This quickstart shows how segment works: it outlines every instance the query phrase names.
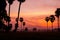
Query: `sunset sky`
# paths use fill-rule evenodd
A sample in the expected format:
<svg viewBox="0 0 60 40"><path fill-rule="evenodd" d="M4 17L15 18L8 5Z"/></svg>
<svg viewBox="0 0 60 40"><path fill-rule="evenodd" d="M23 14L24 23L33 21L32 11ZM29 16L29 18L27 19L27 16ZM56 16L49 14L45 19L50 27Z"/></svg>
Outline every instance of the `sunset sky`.
<svg viewBox="0 0 60 40"><path fill-rule="evenodd" d="M21 12L20 12L20 17L23 17L25 22L26 22L26 24L25 27L28 27L28 28L33 28L33 27L36 27L40 29L46 29L47 27L46 21L44 20L46 16L49 16L52 15L52 14L55 15L55 12L57 8L59 8L60 7L60 0L27 0L24 3L22 3L22 5L21 5ZM19 7L19 2L17 0L14 1L13 4L11 5L11 17L12 17L12 23L15 23L15 19L17 17L17 14L18 14L18 7ZM54 28L56 28L57 27L57 21L56 21L57 19L56 19L54 23ZM51 22L49 21L49 30L51 28ZM7 2L7 7L6 7L6 10L8 10L8 7L10 7L8 6L8 2ZM8 11L7 12L8 13ZM21 28L19 27L19 28ZM20 23L19 24L20 24ZM13 24L14 25L14 24ZM19 25L20 26L20 25Z"/></svg>

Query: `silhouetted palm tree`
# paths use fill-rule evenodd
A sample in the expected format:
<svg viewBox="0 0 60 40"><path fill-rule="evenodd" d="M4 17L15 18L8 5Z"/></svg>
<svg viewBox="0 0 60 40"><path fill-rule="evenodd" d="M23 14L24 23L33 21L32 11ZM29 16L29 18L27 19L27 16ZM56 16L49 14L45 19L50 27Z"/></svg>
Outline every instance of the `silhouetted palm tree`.
<svg viewBox="0 0 60 40"><path fill-rule="evenodd" d="M33 28L33 31L36 32L37 30L37 28Z"/></svg>
<svg viewBox="0 0 60 40"><path fill-rule="evenodd" d="M10 16L10 8L14 0L7 0L9 4L9 11L8 15Z"/></svg>
<svg viewBox="0 0 60 40"><path fill-rule="evenodd" d="M16 32L18 27L18 22L17 24L18 18L16 18L16 20L15 29L12 31Z"/></svg>
<svg viewBox="0 0 60 40"><path fill-rule="evenodd" d="M23 28L24 30L25 23L24 21L23 24Z"/></svg>
<svg viewBox="0 0 60 40"><path fill-rule="evenodd" d="M55 19L54 15L51 15L50 18L50 20L52 24L52 32L53 30L53 23Z"/></svg>
<svg viewBox="0 0 60 40"><path fill-rule="evenodd" d="M48 25L49 17L46 17L45 20L47 23L47 32L48 30Z"/></svg>
<svg viewBox="0 0 60 40"><path fill-rule="evenodd" d="M18 23L16 23L15 26L14 32L16 32L18 27Z"/></svg>
<svg viewBox="0 0 60 40"><path fill-rule="evenodd" d="M18 0L19 4L18 13L18 19L19 21L19 16L21 4L26 1L24 0ZM18 24L18 21L17 22Z"/></svg>
<svg viewBox="0 0 60 40"><path fill-rule="evenodd" d="M59 19L57 20L58 22L58 31L59 29L59 20L60 12L60 8L57 8L56 12L55 10L55 16Z"/></svg>
<svg viewBox="0 0 60 40"><path fill-rule="evenodd" d="M28 30L27 26L25 29L25 32L29 31Z"/></svg>
<svg viewBox="0 0 60 40"><path fill-rule="evenodd" d="M9 4L9 13L8 14L10 18L10 8L14 0L7 0ZM8 27L9 25L9 20L8 22Z"/></svg>
<svg viewBox="0 0 60 40"><path fill-rule="evenodd" d="M12 25L13 24L9 24L9 28L6 24L4 28L5 30L5 32L7 32L11 31Z"/></svg>
<svg viewBox="0 0 60 40"><path fill-rule="evenodd" d="M7 6L6 1L7 0L1 0L0 3L0 29L4 29L2 28L5 27L4 24L5 26L4 22L7 15L6 8L6 4ZM4 20L3 21L3 19L4 19Z"/></svg>
<svg viewBox="0 0 60 40"><path fill-rule="evenodd" d="M23 18L21 17L20 16L21 27L22 29L23 22Z"/></svg>

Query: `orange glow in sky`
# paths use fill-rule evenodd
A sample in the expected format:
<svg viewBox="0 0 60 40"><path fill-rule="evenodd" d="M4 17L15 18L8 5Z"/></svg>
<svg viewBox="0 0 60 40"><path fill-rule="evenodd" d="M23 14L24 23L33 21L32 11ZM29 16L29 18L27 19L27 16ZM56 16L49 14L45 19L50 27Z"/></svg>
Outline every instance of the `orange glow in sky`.
<svg viewBox="0 0 60 40"><path fill-rule="evenodd" d="M23 17L25 22L26 22L26 27L35 27L43 29L46 29L47 25L46 20L45 22L45 17L48 16L53 15L51 14L55 15L55 10L60 7L60 0L26 0L23 4L22 2L21 8L20 17ZM11 12L12 22L15 23L15 21L14 21L18 14L18 12L19 2L16 0L15 0L13 4L11 6ZM57 21L55 20L54 24L54 28L58 27L57 26ZM49 30L51 27L51 22L49 20ZM7 5L6 9L8 10L8 6L9 8L8 3L7 1ZM8 11L7 12L8 14Z"/></svg>

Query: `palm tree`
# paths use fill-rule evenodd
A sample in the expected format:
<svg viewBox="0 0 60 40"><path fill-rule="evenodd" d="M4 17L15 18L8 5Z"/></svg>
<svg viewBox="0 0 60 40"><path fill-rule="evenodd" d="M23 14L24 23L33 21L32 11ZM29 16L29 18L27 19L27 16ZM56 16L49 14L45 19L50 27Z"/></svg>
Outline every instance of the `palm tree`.
<svg viewBox="0 0 60 40"><path fill-rule="evenodd" d="M14 0L7 0L9 4L9 11L8 15L10 16L10 8Z"/></svg>
<svg viewBox="0 0 60 40"><path fill-rule="evenodd" d="M18 13L18 19L19 21L19 16L21 4L26 1L24 0L18 0L19 4ZM18 24L18 21L17 22Z"/></svg>
<svg viewBox="0 0 60 40"><path fill-rule="evenodd" d="M21 27L22 28L23 19L24 18L20 17Z"/></svg>
<svg viewBox="0 0 60 40"><path fill-rule="evenodd" d="M18 22L17 24L18 18L16 18L16 20L14 21L16 21L15 25L15 29L12 31L16 32L18 27Z"/></svg>
<svg viewBox="0 0 60 40"><path fill-rule="evenodd" d="M54 15L51 15L50 18L50 20L52 24L52 32L53 30L53 23L55 19Z"/></svg>
<svg viewBox="0 0 60 40"><path fill-rule="evenodd" d="M9 11L8 15L10 18L10 8L14 0L7 0L9 4ZM9 21L8 24L9 26Z"/></svg>
<svg viewBox="0 0 60 40"><path fill-rule="evenodd" d="M48 30L48 25L49 17L46 17L45 20L47 23L47 32Z"/></svg>
<svg viewBox="0 0 60 40"><path fill-rule="evenodd" d="M33 28L33 32L36 32L37 30L37 28Z"/></svg>
<svg viewBox="0 0 60 40"><path fill-rule="evenodd" d="M24 21L23 24L23 28L24 30L25 23Z"/></svg>
<svg viewBox="0 0 60 40"><path fill-rule="evenodd" d="M60 12L60 8L57 8L56 12L55 10L55 16L56 16L58 20L57 19L58 23L58 31L59 29L59 20Z"/></svg>

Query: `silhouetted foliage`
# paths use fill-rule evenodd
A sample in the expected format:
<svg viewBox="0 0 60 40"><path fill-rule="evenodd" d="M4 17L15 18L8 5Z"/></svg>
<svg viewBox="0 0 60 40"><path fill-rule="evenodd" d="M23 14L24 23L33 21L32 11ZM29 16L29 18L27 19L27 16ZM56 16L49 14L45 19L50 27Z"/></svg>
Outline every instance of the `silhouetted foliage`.
<svg viewBox="0 0 60 40"><path fill-rule="evenodd" d="M8 20L7 19L8 25L9 28L10 18L10 8L13 3L14 0L7 0L9 4L9 10L7 18Z"/></svg>
<svg viewBox="0 0 60 40"><path fill-rule="evenodd" d="M47 23L49 21L49 17L46 17L45 20Z"/></svg>
<svg viewBox="0 0 60 40"><path fill-rule="evenodd" d="M12 4L14 0L7 0L10 5Z"/></svg>
<svg viewBox="0 0 60 40"><path fill-rule="evenodd" d="M6 5L6 0L1 0L0 3L0 29L4 29L4 27L6 27L4 23L4 21L6 21L7 14L6 7L7 3Z"/></svg>
<svg viewBox="0 0 60 40"><path fill-rule="evenodd" d="M28 30L27 26L25 29L25 32L29 31Z"/></svg>
<svg viewBox="0 0 60 40"><path fill-rule="evenodd" d="M58 23L58 31L59 29L59 20L60 12L60 8L57 8L56 12L55 10L55 16L56 16L58 20L57 19Z"/></svg>
<svg viewBox="0 0 60 40"><path fill-rule="evenodd" d="M46 17L45 20L47 23L47 32L48 30L48 25L49 17Z"/></svg>
<svg viewBox="0 0 60 40"><path fill-rule="evenodd" d="M10 8L13 3L14 0L7 0L9 4L9 13L8 14L10 18Z"/></svg>
<svg viewBox="0 0 60 40"><path fill-rule="evenodd" d="M25 2L25 0L17 0L22 3L23 2Z"/></svg>
<svg viewBox="0 0 60 40"><path fill-rule="evenodd" d="M4 28L5 32L10 32L12 27L12 24L8 24L10 25L8 27L6 24Z"/></svg>
<svg viewBox="0 0 60 40"><path fill-rule="evenodd" d="M27 23L23 22L23 26L25 26L25 24Z"/></svg>
<svg viewBox="0 0 60 40"><path fill-rule="evenodd" d="M1 0L0 3L0 11L5 10L6 6L7 5L5 0Z"/></svg>
<svg viewBox="0 0 60 40"><path fill-rule="evenodd" d="M18 17L17 17L19 21L19 17L20 11L21 3L25 2L25 0L18 0L19 4L18 13ZM22 20L21 19L21 21L22 21ZM18 21L17 22L18 24Z"/></svg>
<svg viewBox="0 0 60 40"><path fill-rule="evenodd" d="M55 19L54 15L51 15L50 17L50 21L53 23Z"/></svg>
<svg viewBox="0 0 60 40"><path fill-rule="evenodd" d="M15 22L16 20L15 29L12 31L16 32L18 27L19 27L17 21L18 23L18 18L16 18Z"/></svg>
<svg viewBox="0 0 60 40"><path fill-rule="evenodd" d="M20 18L20 22L23 22L23 18L21 16Z"/></svg>
<svg viewBox="0 0 60 40"><path fill-rule="evenodd" d="M11 20L9 16L5 16L7 17L5 18L6 22L10 22Z"/></svg>
<svg viewBox="0 0 60 40"><path fill-rule="evenodd" d="M24 18L20 17L21 27L22 30L23 28L23 19Z"/></svg>
<svg viewBox="0 0 60 40"><path fill-rule="evenodd" d="M15 29L12 31L16 32L18 27L18 23L15 24Z"/></svg>
<svg viewBox="0 0 60 40"><path fill-rule="evenodd" d="M37 28L33 28L33 32L36 32L37 30Z"/></svg>
<svg viewBox="0 0 60 40"><path fill-rule="evenodd" d="M15 21L16 21L17 23L18 19L17 17Z"/></svg>
<svg viewBox="0 0 60 40"><path fill-rule="evenodd" d="M58 9L55 11L55 15L58 19L60 15L60 8L56 8Z"/></svg>
<svg viewBox="0 0 60 40"><path fill-rule="evenodd" d="M52 32L53 30L53 23L55 20L55 19L54 15L51 15L50 18L50 20L52 24Z"/></svg>

